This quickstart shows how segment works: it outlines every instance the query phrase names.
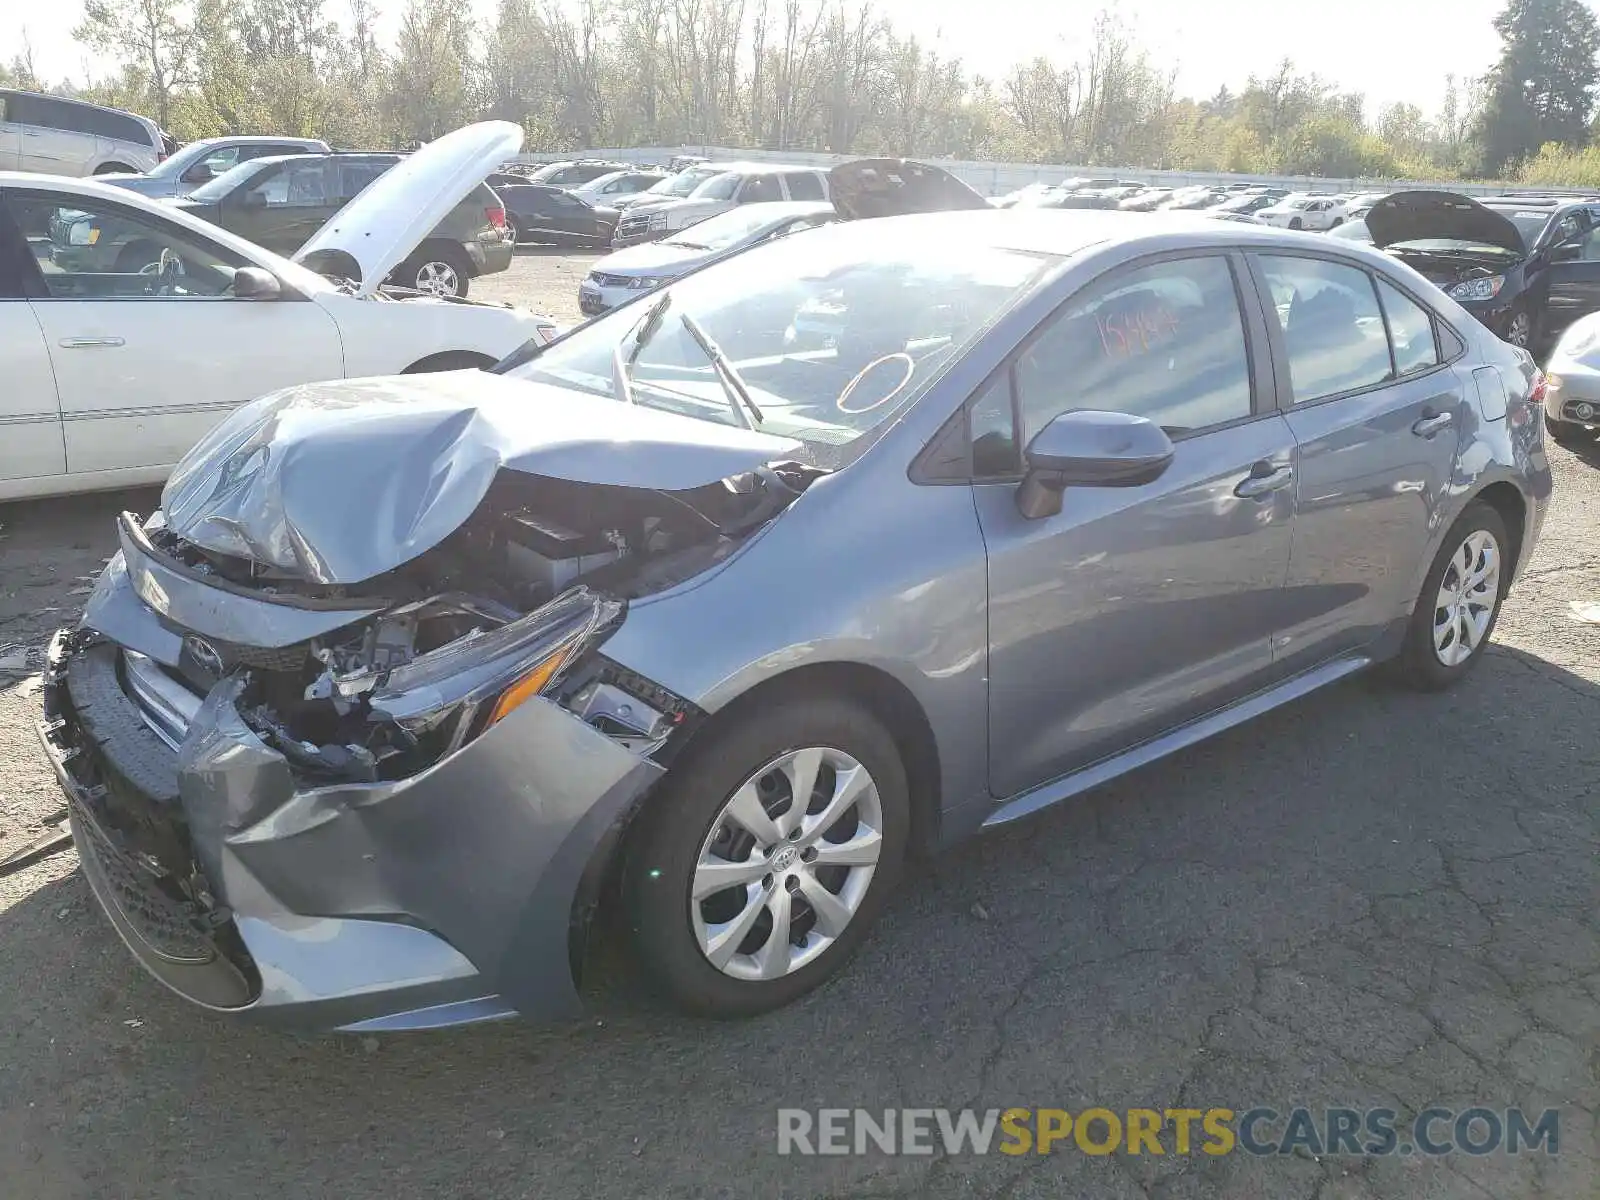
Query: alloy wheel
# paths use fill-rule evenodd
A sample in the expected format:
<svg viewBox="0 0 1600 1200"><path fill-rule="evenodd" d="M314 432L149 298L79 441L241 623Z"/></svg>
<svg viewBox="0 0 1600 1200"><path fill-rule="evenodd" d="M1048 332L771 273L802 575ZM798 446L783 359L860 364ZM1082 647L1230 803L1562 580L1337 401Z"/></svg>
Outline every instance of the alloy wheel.
<svg viewBox="0 0 1600 1200"><path fill-rule="evenodd" d="M1527 348L1531 339L1531 319L1526 312L1519 311L1513 315L1506 339L1509 343L1520 348Z"/></svg>
<svg viewBox="0 0 1600 1200"><path fill-rule="evenodd" d="M771 980L790 975L821 955L843 933L867 897L883 848L883 809L877 786L865 767L845 752L825 746L789 750L755 772L728 798L713 821L694 868L689 901L691 924L701 952L720 972L740 980Z"/></svg>
<svg viewBox="0 0 1600 1200"><path fill-rule="evenodd" d="M417 291L434 296L451 297L459 295L459 277L457 271L450 263L439 260L430 260L418 265L415 283Z"/></svg>
<svg viewBox="0 0 1600 1200"><path fill-rule="evenodd" d="M1441 581L1434 608L1433 639L1435 654L1445 667L1455 667L1467 661L1479 648L1493 619L1499 596L1501 553L1494 535L1483 529L1472 531L1455 551Z"/></svg>

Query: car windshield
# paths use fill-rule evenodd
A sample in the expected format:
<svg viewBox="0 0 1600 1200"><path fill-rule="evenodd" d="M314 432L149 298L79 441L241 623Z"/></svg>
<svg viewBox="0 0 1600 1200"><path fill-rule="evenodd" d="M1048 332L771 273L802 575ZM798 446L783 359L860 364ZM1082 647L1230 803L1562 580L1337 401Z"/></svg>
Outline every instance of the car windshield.
<svg viewBox="0 0 1600 1200"><path fill-rule="evenodd" d="M194 163L211 152L214 142L203 142L183 147L180 151L162 160L157 166L147 173L148 177L162 179L175 179L184 171Z"/></svg>
<svg viewBox="0 0 1600 1200"><path fill-rule="evenodd" d="M663 179L648 189L645 194L650 195L678 197L686 197L704 182L722 173L714 169L696 167L686 169L678 174Z"/></svg>
<svg viewBox="0 0 1600 1200"><path fill-rule="evenodd" d="M192 191L189 195L190 200L202 202L214 202L222 199L266 169L277 164L271 159L258 159L239 164Z"/></svg>
<svg viewBox="0 0 1600 1200"><path fill-rule="evenodd" d="M1551 214L1547 212L1496 207L1490 210L1510 219L1516 227L1526 248L1531 250L1551 218Z"/></svg>
<svg viewBox="0 0 1600 1200"><path fill-rule="evenodd" d="M531 172L528 176L529 182L546 183L557 183L573 168L571 163L551 163L539 168Z"/></svg>
<svg viewBox="0 0 1600 1200"><path fill-rule="evenodd" d="M690 198L697 200L727 200L733 198L742 179L740 175L733 173L727 173L712 178L704 182L691 193Z"/></svg>
<svg viewBox="0 0 1600 1200"><path fill-rule="evenodd" d="M604 396L617 396L616 363L621 358L633 402L724 425L746 423L690 327L694 323L719 348L761 412L755 428L801 441L805 460L829 470L853 461L891 417L916 399L949 364L1054 261L1049 257L955 239L930 241L924 228L886 231L877 221L835 225L819 237L778 240L721 262L585 325L506 374Z"/></svg>

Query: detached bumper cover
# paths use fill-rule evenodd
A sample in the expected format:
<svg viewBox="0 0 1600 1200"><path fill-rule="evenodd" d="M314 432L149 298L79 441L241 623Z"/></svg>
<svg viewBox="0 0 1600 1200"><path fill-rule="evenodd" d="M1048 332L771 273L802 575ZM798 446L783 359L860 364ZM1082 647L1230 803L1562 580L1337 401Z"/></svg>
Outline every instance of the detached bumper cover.
<svg viewBox="0 0 1600 1200"><path fill-rule="evenodd" d="M377 1029L428 1027L519 1013L544 1020L576 1015L581 1009L570 965L569 942L580 881L597 848L661 770L546 701L530 700L460 752L404 782L300 788L284 759L245 726L232 702L240 684L227 677L204 699L177 754L153 734L120 683L120 648L91 632L58 633L50 647L41 738L67 796L86 878L116 929L151 974L195 1003L296 1027ZM150 850L176 828L198 871L181 880L157 864L174 858Z"/></svg>

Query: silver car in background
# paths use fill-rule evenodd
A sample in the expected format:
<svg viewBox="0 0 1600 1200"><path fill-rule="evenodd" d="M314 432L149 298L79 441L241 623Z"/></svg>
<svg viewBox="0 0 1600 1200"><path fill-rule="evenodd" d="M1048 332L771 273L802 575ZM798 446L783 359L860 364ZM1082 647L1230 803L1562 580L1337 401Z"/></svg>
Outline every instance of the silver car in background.
<svg viewBox="0 0 1600 1200"><path fill-rule="evenodd" d="M0 87L0 171L16 170L73 177L152 170L177 145L150 119L117 109L62 97Z"/></svg>
<svg viewBox="0 0 1600 1200"><path fill-rule="evenodd" d="M719 1017L757 1013L790 1002L836 973L866 936L909 856L1017 819L1379 662L1426 690L1454 685L1480 661L1506 594L1534 548L1550 497L1539 371L1411 269L1358 244L1182 215L984 210L846 221L722 260L485 371L303 385L237 410L179 464L154 515L120 518L121 550L98 581L82 623L50 646L42 739L67 794L85 875L118 932L155 976L202 1006L290 1024L373 1030L575 1014L589 920L612 884L647 973L678 1006ZM802 308L836 314L831 345L791 350L785 336ZM888 213L905 172L862 172L857 215Z"/></svg>
<svg viewBox="0 0 1600 1200"><path fill-rule="evenodd" d="M587 316L604 312L716 259L742 251L762 242L837 220L835 207L829 202L780 202L743 206L698 223L663 240L631 246L598 260L579 288L580 310Z"/></svg>
<svg viewBox="0 0 1600 1200"><path fill-rule="evenodd" d="M152 169L142 174L101 173L104 182L154 198L186 196L195 189L242 163L259 158L330 152L332 147L320 139L243 135L204 139L186 144Z"/></svg>

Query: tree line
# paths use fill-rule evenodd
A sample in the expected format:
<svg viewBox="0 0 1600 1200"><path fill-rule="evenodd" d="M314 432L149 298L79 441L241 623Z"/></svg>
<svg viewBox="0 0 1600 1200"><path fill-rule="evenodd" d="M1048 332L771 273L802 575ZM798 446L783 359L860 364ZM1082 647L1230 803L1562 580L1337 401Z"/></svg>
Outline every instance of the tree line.
<svg viewBox="0 0 1600 1200"><path fill-rule="evenodd" d="M1504 45L1498 63L1482 78L1448 76L1437 112L1398 102L1370 111L1365 97L1298 70L1290 60L1204 99L1178 95L1175 72L1154 61L1114 13L1098 15L1085 51L1073 61L1023 56L1005 75L989 79L888 19L871 0L500 0L492 22L477 24L463 0L406 0L394 39L380 43L376 0L88 0L75 38L119 68L103 77L75 82L41 80L26 51L0 70L0 82L72 94L144 112L181 140L248 131L317 137L350 148L407 148L475 119L508 118L526 128L528 150L561 152L628 145L716 145L785 150L1061 163L1088 166L1394 179L1522 176L1532 182L1600 186L1600 148L1591 149L1600 29L1582 0L1510 0L1495 23Z"/></svg>

